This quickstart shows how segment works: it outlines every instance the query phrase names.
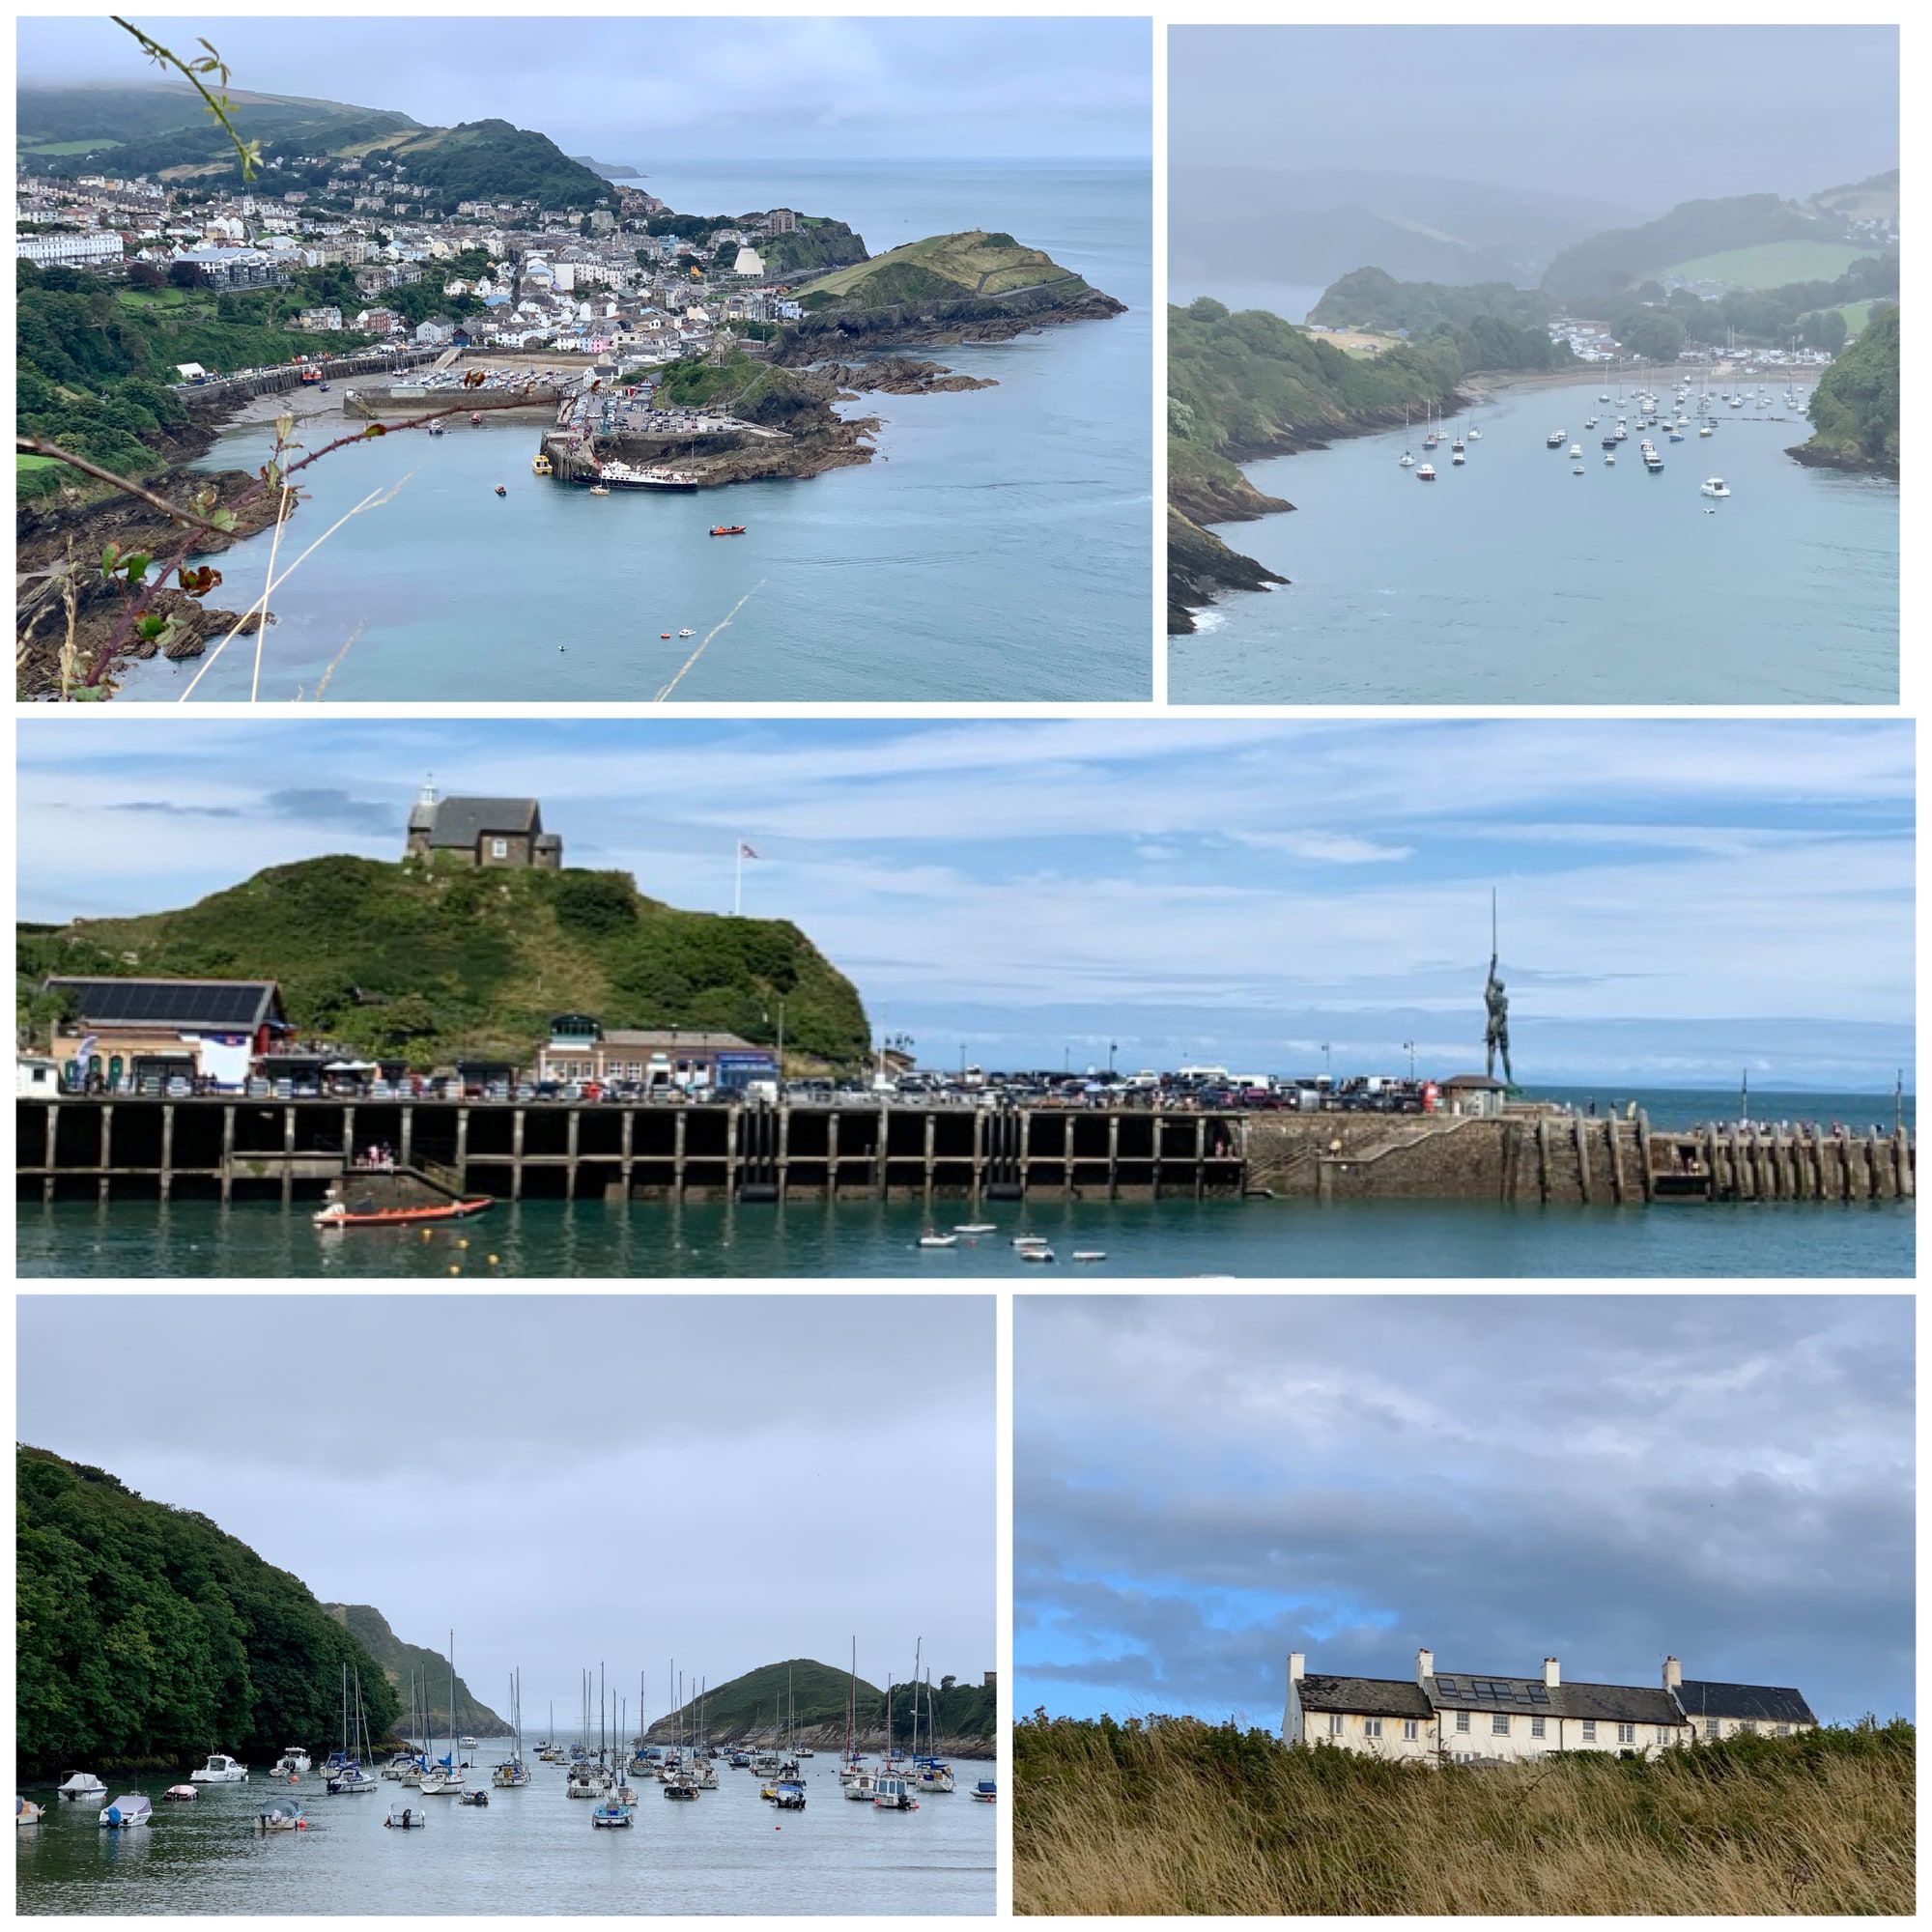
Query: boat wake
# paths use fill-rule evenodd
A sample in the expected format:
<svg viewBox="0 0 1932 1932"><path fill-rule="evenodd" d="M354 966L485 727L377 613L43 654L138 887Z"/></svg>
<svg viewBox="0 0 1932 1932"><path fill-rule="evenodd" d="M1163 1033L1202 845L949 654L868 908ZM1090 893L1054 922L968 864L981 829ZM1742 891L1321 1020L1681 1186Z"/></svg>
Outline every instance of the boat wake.
<svg viewBox="0 0 1932 1932"><path fill-rule="evenodd" d="M653 701L659 703L666 701L685 676L697 662L710 642L728 626L765 580L761 580L745 593L723 620L705 635L671 679L658 691Z"/></svg>

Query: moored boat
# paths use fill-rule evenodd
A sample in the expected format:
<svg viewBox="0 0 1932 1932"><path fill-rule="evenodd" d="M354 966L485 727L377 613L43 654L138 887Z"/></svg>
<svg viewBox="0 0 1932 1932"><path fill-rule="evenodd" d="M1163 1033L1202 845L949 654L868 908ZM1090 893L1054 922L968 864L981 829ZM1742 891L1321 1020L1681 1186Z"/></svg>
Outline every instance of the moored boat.
<svg viewBox="0 0 1932 1932"><path fill-rule="evenodd" d="M115 1799L99 1811L98 1824L104 1829L125 1830L146 1826L151 1823L153 1808L151 1801L143 1794L133 1793Z"/></svg>
<svg viewBox="0 0 1932 1932"><path fill-rule="evenodd" d="M709 533L713 537L727 537L741 535L747 533L747 526L712 526Z"/></svg>
<svg viewBox="0 0 1932 1932"><path fill-rule="evenodd" d="M231 1757L218 1753L210 1756L205 1765L190 1773L190 1780L195 1783L219 1783L247 1781L248 1768Z"/></svg>
<svg viewBox="0 0 1932 1932"><path fill-rule="evenodd" d="M306 1829L306 1821L301 1804L292 1798L277 1801L258 1813L255 1822L255 1829L262 1833L302 1831Z"/></svg>
<svg viewBox="0 0 1932 1932"><path fill-rule="evenodd" d="M395 1226L468 1218L488 1210L495 1205L488 1197L474 1197L418 1207L355 1209L340 1202L331 1203L312 1216L314 1226L322 1229L371 1226Z"/></svg>
<svg viewBox="0 0 1932 1932"><path fill-rule="evenodd" d="M37 1825L44 1815L44 1807L16 1794L16 1827Z"/></svg>
<svg viewBox="0 0 1932 1932"><path fill-rule="evenodd" d="M192 1802L198 1799L198 1790L194 1785L183 1783L167 1787L162 1794L163 1800L169 1802Z"/></svg>
<svg viewBox="0 0 1932 1932"><path fill-rule="evenodd" d="M71 1800L105 1796L105 1784L90 1772L77 1771L71 1773L57 1788L57 1797Z"/></svg>

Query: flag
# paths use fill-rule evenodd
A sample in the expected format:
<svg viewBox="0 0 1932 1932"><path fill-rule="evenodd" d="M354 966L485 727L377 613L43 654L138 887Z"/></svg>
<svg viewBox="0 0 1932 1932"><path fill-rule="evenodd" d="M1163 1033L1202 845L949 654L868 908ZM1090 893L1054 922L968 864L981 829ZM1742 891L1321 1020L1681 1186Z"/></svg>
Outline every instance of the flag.
<svg viewBox="0 0 1932 1932"><path fill-rule="evenodd" d="M738 852L740 857L761 862L760 857L749 843L741 839L738 844Z"/></svg>

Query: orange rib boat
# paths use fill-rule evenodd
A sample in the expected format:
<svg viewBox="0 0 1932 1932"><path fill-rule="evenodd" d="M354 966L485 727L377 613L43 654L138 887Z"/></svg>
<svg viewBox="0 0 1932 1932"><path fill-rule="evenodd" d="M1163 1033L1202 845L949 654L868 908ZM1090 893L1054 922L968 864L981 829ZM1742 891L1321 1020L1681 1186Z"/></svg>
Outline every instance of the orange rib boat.
<svg viewBox="0 0 1932 1932"><path fill-rule="evenodd" d="M468 1218L487 1210L495 1204L489 1197L477 1197L423 1207L355 1210L336 1205L319 1211L312 1217L314 1225L323 1229L375 1226L402 1226Z"/></svg>
<svg viewBox="0 0 1932 1932"><path fill-rule="evenodd" d="M734 536L746 533L747 526L713 526L710 530L710 535L714 537Z"/></svg>

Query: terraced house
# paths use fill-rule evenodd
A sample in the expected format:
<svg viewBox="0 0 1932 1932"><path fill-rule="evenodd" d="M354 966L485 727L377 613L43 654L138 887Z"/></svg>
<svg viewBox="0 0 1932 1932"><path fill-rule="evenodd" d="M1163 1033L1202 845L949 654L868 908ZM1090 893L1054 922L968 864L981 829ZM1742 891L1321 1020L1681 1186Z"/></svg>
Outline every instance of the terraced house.
<svg viewBox="0 0 1932 1932"><path fill-rule="evenodd" d="M1755 1731L1783 1735L1815 1727L1817 1720L1797 1690L1685 1679L1677 1659L1666 1658L1658 1688L1563 1681L1558 1659L1546 1657L1538 1678L1436 1672L1433 1651L1419 1648L1413 1681L1309 1674L1302 1652L1290 1655L1283 1738L1288 1745L1326 1746L1387 1757L1477 1764L1515 1761L1558 1751L1601 1750L1643 1753Z"/></svg>

